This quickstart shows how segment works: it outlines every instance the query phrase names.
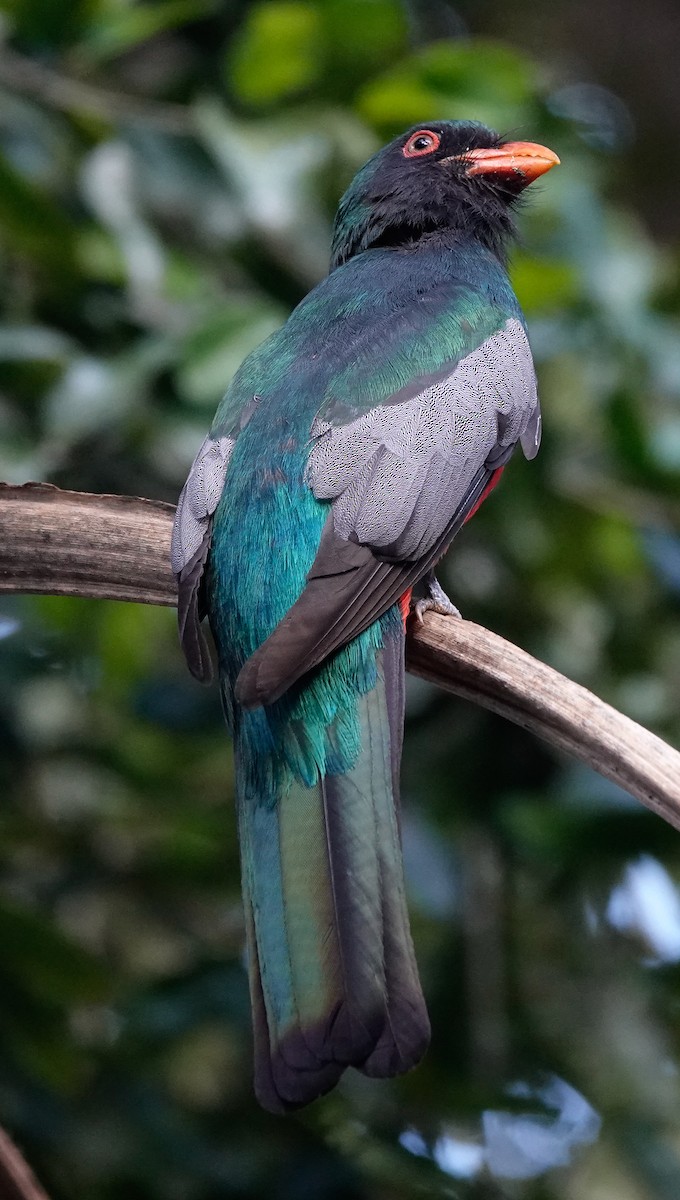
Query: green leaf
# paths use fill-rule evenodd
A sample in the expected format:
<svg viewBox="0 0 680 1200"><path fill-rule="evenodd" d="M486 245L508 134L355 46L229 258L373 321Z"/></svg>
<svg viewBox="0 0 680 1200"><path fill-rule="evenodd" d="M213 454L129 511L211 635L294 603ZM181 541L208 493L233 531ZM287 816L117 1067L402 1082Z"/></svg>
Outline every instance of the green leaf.
<svg viewBox="0 0 680 1200"><path fill-rule="evenodd" d="M116 7L103 14L98 14L83 40L82 47L90 56L102 60L117 56L160 34L201 18L213 11L216 4L211 0L166 0L161 4L139 4L127 7Z"/></svg>
<svg viewBox="0 0 680 1200"><path fill-rule="evenodd" d="M503 131L524 122L535 90L534 70L529 61L513 49L498 43L477 41L473 43L438 42L416 53L403 63L368 85L359 96L358 107L363 116L386 136L392 136L407 125L436 117L450 119L463 118L480 120Z"/></svg>
<svg viewBox="0 0 680 1200"><path fill-rule="evenodd" d="M183 359L177 373L178 386L185 397L193 403L214 406L224 393L231 379L246 355L280 326L282 317L275 309L261 305L248 305L242 302L225 307L205 324L191 334L185 344Z"/></svg>
<svg viewBox="0 0 680 1200"><path fill-rule="evenodd" d="M9 16L13 33L23 41L42 47L62 46L69 43L84 30L97 7L96 0L70 0L66 3L59 3L54 0L5 0L2 7L3 13Z"/></svg>
<svg viewBox="0 0 680 1200"><path fill-rule="evenodd" d="M10 164L0 151L0 229L3 239L11 248L22 251L40 263L72 271L73 227L45 193L35 186L28 183Z"/></svg>
<svg viewBox="0 0 680 1200"><path fill-rule="evenodd" d="M259 4L252 9L243 29L232 45L225 66L225 73L228 84L238 97L249 105L264 106L302 92L316 82L320 75L323 63L323 48L320 14L314 5L297 0L279 0L273 3Z"/></svg>
<svg viewBox="0 0 680 1200"><path fill-rule="evenodd" d="M639 575L643 568L643 560L639 537L628 521L617 515L609 515L602 517L593 524L590 537L590 552L593 560L598 563L603 571L622 578L631 579Z"/></svg>
<svg viewBox="0 0 680 1200"><path fill-rule="evenodd" d="M324 91L332 93L342 102L374 72L388 67L406 48L407 29L404 11L389 0L326 0L320 5L326 61L322 83Z"/></svg>
<svg viewBox="0 0 680 1200"><path fill-rule="evenodd" d="M581 290L578 273L569 262L532 257L520 251L513 255L511 270L512 283L524 312L529 316L571 306L580 298Z"/></svg>
<svg viewBox="0 0 680 1200"><path fill-rule="evenodd" d="M1 971L30 995L43 998L51 1004L64 1004L92 1002L104 998L108 993L110 984L106 970L94 957L63 935L53 922L42 916L4 901L0 905L0 955Z"/></svg>

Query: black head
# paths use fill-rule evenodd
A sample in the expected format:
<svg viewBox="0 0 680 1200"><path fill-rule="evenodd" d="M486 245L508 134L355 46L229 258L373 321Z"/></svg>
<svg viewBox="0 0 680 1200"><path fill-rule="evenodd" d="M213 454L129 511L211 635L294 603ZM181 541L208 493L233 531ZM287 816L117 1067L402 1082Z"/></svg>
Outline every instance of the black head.
<svg viewBox="0 0 680 1200"><path fill-rule="evenodd" d="M505 142L493 131L475 122L439 121L413 127L378 152L360 169L340 202L334 228L331 269L370 247L410 245L424 235L447 231L474 236L500 254L508 237L514 233L512 210L523 188L560 161L552 151L533 143Z"/></svg>

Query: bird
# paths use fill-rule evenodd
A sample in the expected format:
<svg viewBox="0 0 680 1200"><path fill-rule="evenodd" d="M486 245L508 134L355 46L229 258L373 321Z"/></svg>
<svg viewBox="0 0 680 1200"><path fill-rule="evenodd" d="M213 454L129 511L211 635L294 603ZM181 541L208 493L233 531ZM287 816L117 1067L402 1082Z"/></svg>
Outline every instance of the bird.
<svg viewBox="0 0 680 1200"><path fill-rule="evenodd" d="M170 557L177 582L180 639L191 673L206 683L214 671L202 620L207 617L216 652L223 710L233 739L245 930L254 1041L254 1088L261 1106L277 1114L299 1108L330 1091L350 1065L371 1077L391 1077L416 1066L429 1044L430 1026L411 937L405 894L399 811L399 775L403 733L406 623L432 610L455 616L458 612L436 580L433 569L461 528L492 490L517 445L529 459L538 451L541 424L534 368L524 319L507 273L507 255L516 232L514 214L525 187L560 162L555 152L533 142L507 141L478 122L442 120L411 128L378 151L358 172L340 201L333 230L329 272L296 307L284 325L246 357L230 383L178 500Z"/></svg>

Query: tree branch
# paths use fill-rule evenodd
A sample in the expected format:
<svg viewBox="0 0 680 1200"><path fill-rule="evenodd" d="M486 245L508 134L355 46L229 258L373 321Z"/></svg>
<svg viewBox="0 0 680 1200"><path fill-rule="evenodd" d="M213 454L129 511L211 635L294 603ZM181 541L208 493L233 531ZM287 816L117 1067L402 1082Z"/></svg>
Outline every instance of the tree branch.
<svg viewBox="0 0 680 1200"><path fill-rule="evenodd" d="M0 1128L0 1195L3 1200L48 1200L47 1195L37 1181L21 1154L4 1129Z"/></svg>
<svg viewBox="0 0 680 1200"><path fill-rule="evenodd" d="M168 133L187 136L196 131L191 110L183 105L130 96L100 88L78 79L60 74L36 59L22 55L5 45L0 48L0 83L10 90L34 97L46 105L67 112L84 113L110 122L125 121L147 124Z"/></svg>
<svg viewBox="0 0 680 1200"><path fill-rule="evenodd" d="M586 763L617 784L680 830L680 753L586 690L500 637L472 623L428 614L422 629L411 627L407 643L408 668L414 673L502 715ZM48 485L29 484L19 487L0 485L0 592L30 592L118 599L165 605L176 603L174 579L169 568L169 541L174 507L138 498L66 492Z"/></svg>
<svg viewBox="0 0 680 1200"><path fill-rule="evenodd" d="M0 483L0 592L24 592L114 599L173 606L176 602L176 588L169 561L169 542L174 506L139 498L71 492L43 484L28 484L18 487Z"/></svg>

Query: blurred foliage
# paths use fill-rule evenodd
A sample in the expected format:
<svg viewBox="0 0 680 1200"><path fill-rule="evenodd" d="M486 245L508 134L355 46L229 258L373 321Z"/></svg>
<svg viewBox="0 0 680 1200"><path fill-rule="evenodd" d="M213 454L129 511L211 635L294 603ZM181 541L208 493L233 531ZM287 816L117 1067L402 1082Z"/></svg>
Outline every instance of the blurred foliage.
<svg viewBox="0 0 680 1200"><path fill-rule="evenodd" d="M66 599L5 598L0 606L0 781L0 1119L20 1142L54 1200L196 1200L446 1196L535 1200L675 1200L680 1191L680 842L673 832L607 783L492 716L411 680L404 766L405 843L415 936L435 1034L427 1061L408 1078L384 1084L349 1075L335 1094L295 1117L280 1121L257 1110L252 1091L230 751L215 694L192 684L179 657L172 612ZM156 0L11 0L3 6L0 52L0 429L3 477L174 500L230 374L326 269L330 224L340 190L380 140L429 117L473 117L555 147L564 165L531 191L512 272L530 323L545 412L545 442L536 463L513 462L500 491L460 538L444 571L463 612L515 640L671 740L680 742L680 343L678 247L657 245L625 197L636 168L627 103L566 64L558 42L533 62L517 42L495 40L501 7L389 0Z"/></svg>

